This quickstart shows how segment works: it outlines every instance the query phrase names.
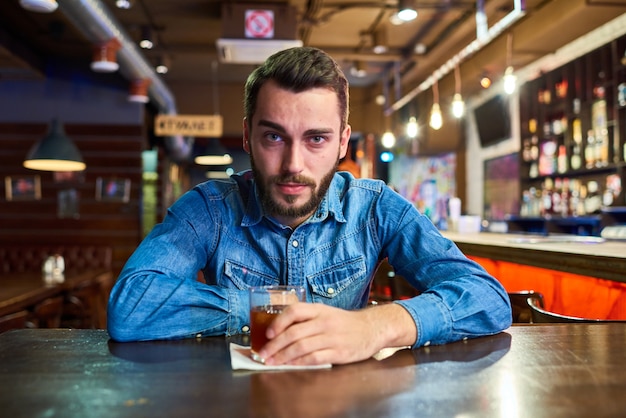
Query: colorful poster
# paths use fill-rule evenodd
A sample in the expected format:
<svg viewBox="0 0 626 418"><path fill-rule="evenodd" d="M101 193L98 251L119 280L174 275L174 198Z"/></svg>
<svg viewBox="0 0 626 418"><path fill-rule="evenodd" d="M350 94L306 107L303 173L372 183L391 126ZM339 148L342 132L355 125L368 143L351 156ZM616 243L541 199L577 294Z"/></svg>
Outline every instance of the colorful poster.
<svg viewBox="0 0 626 418"><path fill-rule="evenodd" d="M455 178L456 166L456 156L454 153L431 157L412 157L400 155L389 166L389 184L403 196L410 201L414 203L418 210L429 217L434 224L443 229L446 223L448 215L447 210L449 198L456 196L456 182Z"/></svg>

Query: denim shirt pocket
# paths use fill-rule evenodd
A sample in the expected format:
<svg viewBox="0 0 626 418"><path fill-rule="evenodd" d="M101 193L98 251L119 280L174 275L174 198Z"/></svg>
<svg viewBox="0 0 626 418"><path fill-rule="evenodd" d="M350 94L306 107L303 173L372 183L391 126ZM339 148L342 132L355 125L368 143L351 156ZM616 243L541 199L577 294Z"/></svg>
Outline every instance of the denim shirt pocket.
<svg viewBox="0 0 626 418"><path fill-rule="evenodd" d="M362 286L358 285L363 279L366 274L366 265L363 257L358 257L338 264L329 266L322 270L306 277L311 291L311 301L315 303L322 303L346 309L353 309L359 307L363 290Z"/></svg>
<svg viewBox="0 0 626 418"><path fill-rule="evenodd" d="M240 290L245 290L255 286L279 285L279 279L270 273L262 272L252 268L248 265L244 265L230 260L226 260L224 268L224 281L223 286L232 288L233 286Z"/></svg>

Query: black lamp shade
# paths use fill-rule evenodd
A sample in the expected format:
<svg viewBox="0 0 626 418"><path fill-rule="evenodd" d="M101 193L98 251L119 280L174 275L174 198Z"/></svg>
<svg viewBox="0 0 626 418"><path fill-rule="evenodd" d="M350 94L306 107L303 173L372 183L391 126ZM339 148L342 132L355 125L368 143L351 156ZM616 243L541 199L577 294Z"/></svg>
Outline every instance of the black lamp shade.
<svg viewBox="0 0 626 418"><path fill-rule="evenodd" d="M45 171L83 171L86 167L79 150L70 138L66 136L62 124L55 118L51 124L48 134L31 148L23 164L26 168Z"/></svg>
<svg viewBox="0 0 626 418"><path fill-rule="evenodd" d="M194 162L199 165L226 165L231 164L233 160L231 156L228 154L226 149L221 144L218 139L210 139L208 144L203 154L195 157Z"/></svg>

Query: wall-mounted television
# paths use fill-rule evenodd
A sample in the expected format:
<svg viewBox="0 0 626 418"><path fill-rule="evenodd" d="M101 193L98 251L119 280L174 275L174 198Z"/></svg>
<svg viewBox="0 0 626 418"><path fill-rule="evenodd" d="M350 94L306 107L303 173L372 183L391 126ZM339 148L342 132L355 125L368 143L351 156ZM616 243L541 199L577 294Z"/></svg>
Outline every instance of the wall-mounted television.
<svg viewBox="0 0 626 418"><path fill-rule="evenodd" d="M478 131L480 143L483 148L497 143L511 137L511 121L509 109L509 104L507 98L502 95L497 95L473 109Z"/></svg>

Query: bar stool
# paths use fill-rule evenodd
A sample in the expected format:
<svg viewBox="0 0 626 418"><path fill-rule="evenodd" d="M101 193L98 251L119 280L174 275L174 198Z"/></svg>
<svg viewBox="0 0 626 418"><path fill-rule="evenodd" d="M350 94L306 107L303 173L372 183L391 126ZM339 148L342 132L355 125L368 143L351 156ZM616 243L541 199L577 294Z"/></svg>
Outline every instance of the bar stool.
<svg viewBox="0 0 626 418"><path fill-rule="evenodd" d="M532 323L599 323L622 322L626 322L626 320L620 320L598 319L579 317L564 315L548 311L541 307L535 298L528 298L527 303L531 310Z"/></svg>

